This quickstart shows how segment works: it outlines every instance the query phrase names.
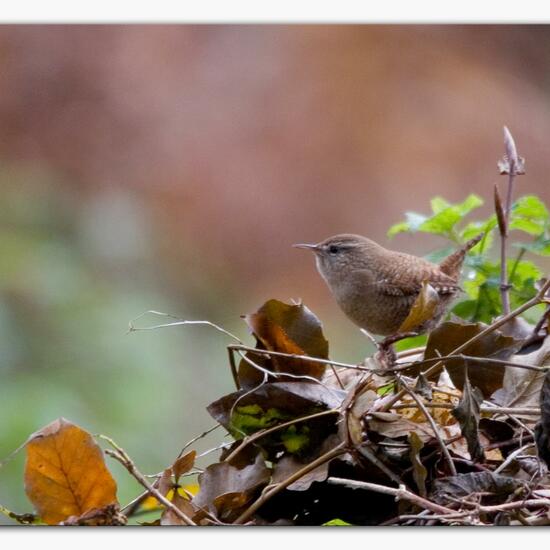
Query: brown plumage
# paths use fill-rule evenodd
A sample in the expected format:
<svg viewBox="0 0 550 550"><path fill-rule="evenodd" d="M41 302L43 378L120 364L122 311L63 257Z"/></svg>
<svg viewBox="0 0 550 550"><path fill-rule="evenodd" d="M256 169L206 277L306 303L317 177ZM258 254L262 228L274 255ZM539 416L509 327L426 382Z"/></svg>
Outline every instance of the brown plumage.
<svg viewBox="0 0 550 550"><path fill-rule="evenodd" d="M409 312L421 289L423 281L427 281L439 294L439 303L432 319L415 328L415 332L421 333L431 329L439 322L453 299L460 289L458 285L459 276L466 253L479 242L483 235L479 235L442 261L439 265L409 254L388 250L368 238L356 235L344 234L331 237L315 245L294 245L298 247L310 249L315 253L317 267L342 310L354 323L372 333L385 336L396 334Z"/></svg>

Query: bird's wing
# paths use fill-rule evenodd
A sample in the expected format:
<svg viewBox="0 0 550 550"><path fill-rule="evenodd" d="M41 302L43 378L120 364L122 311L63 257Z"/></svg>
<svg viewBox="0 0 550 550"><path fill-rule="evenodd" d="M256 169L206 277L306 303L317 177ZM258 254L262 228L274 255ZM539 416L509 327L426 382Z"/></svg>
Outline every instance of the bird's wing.
<svg viewBox="0 0 550 550"><path fill-rule="evenodd" d="M391 296L416 296L421 290L423 281L427 280L430 285L441 295L456 294L460 289L455 280L441 272L426 273L411 277L411 272L404 276L391 276L378 279L372 283L384 294Z"/></svg>

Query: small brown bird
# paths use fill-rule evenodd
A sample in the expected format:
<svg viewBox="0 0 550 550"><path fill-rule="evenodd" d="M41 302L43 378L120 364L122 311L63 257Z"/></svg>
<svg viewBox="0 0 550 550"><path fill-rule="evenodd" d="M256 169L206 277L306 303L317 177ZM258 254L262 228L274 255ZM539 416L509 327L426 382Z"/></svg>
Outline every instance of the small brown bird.
<svg viewBox="0 0 550 550"><path fill-rule="evenodd" d="M423 281L427 281L438 293L439 302L431 319L412 329L416 334L426 332L438 324L453 299L460 289L458 282L462 265L467 252L481 240L483 233L472 239L437 265L419 257L386 249L368 238L350 234L341 234L327 239L317 244L298 244L293 246L310 250L315 253L317 267L342 310L356 324L370 333L387 336L396 334L407 317L422 287Z"/></svg>

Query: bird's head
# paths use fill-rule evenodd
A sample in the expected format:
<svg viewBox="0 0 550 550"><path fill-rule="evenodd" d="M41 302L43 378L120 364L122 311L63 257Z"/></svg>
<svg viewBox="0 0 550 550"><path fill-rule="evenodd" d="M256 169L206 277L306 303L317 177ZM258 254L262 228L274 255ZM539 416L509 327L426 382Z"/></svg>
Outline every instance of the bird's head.
<svg viewBox="0 0 550 550"><path fill-rule="evenodd" d="M373 247L378 247L378 245L369 239L358 235L348 234L342 234L330 237L316 244L295 244L293 247L307 249L315 253L317 266L319 271L324 278L328 281L332 280L351 270L356 269L368 268L369 261L372 254Z"/></svg>

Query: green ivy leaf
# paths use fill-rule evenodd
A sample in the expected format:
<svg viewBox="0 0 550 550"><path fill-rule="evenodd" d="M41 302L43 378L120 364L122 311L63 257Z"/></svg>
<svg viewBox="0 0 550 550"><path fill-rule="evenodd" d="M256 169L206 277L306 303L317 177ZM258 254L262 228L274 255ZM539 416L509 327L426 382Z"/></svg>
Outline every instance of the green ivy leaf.
<svg viewBox="0 0 550 550"><path fill-rule="evenodd" d="M546 239L541 237L532 243L514 243L515 247L523 248L532 253L542 256L550 256L550 239Z"/></svg>

